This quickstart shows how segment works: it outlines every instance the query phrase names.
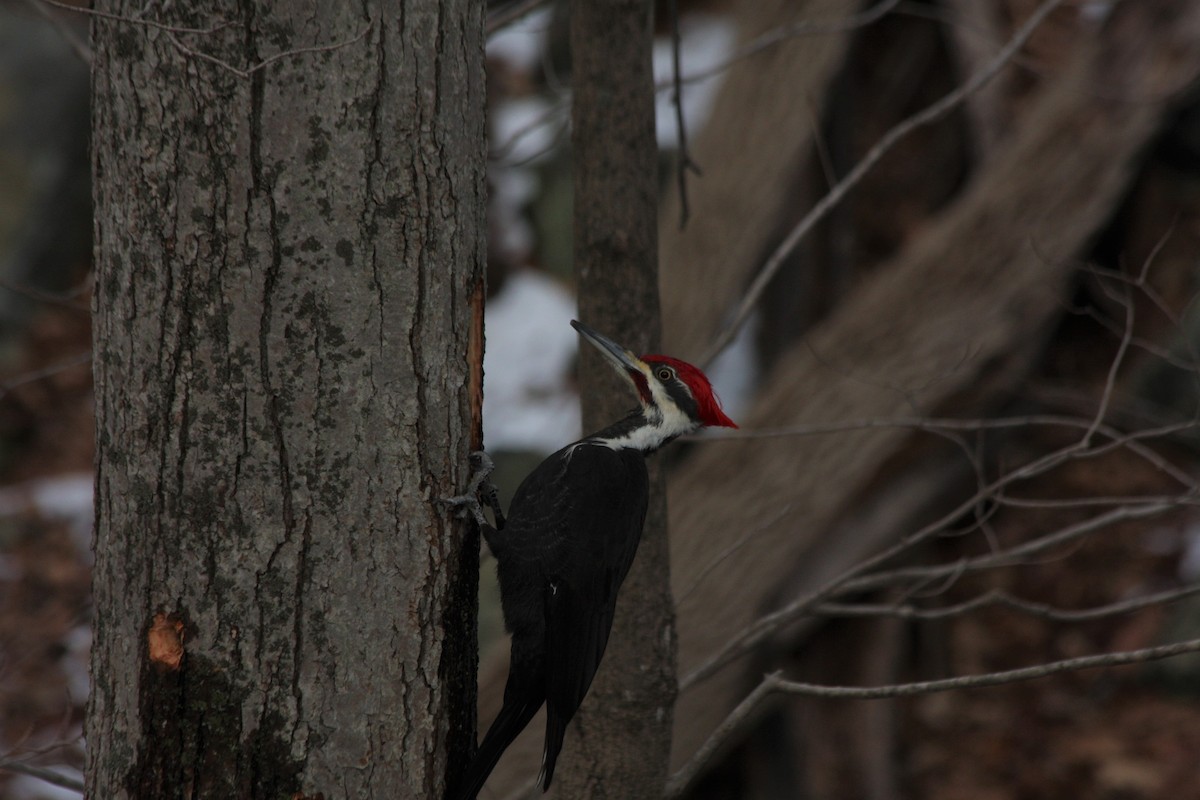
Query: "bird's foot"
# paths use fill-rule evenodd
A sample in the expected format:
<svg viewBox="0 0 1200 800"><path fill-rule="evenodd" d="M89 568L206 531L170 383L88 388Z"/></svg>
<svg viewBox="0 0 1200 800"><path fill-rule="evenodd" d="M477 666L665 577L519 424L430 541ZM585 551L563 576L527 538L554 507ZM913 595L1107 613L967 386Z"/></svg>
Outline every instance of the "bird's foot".
<svg viewBox="0 0 1200 800"><path fill-rule="evenodd" d="M499 530L504 524L504 518L501 512L496 488L488 479L494 468L494 462L484 450L472 452L470 459L472 474L466 490L463 494L441 498L442 503L455 509L455 513L461 518L472 517L481 528L488 525L479 497L480 493L493 511Z"/></svg>

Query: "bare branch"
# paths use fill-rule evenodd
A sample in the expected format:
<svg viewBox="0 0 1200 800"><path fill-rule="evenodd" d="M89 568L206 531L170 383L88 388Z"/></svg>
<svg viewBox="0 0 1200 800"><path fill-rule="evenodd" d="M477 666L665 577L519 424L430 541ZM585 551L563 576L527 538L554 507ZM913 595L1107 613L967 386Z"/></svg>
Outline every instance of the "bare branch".
<svg viewBox="0 0 1200 800"><path fill-rule="evenodd" d="M1125 310L1125 327L1115 356L1110 364L1101 398L1092 423L1081 439L1081 443L1087 446L1105 418L1110 404L1115 387L1117 374L1125 359L1133 333L1135 313L1133 301L1128 295L1127 286L1123 303Z"/></svg>
<svg viewBox="0 0 1200 800"><path fill-rule="evenodd" d="M495 146L488 155L490 161L503 163L507 166L518 166L529 162L549 152L563 140L563 135L569 127L570 121L569 116L570 108L569 103L564 100L559 100L549 106L530 121L513 132L507 140ZM557 121L557 128L548 145L544 149L516 161L505 161L522 139L541 128Z"/></svg>
<svg viewBox="0 0 1200 800"><path fill-rule="evenodd" d="M232 23L224 22L209 28L191 28L166 24L154 20L130 17L80 6L73 5L55 0L35 0L37 2L67 11L78 13L106 20L142 26L179 34L195 34L202 35L211 34L228 26Z"/></svg>
<svg viewBox="0 0 1200 800"><path fill-rule="evenodd" d="M0 276L0 289L2 289L38 302L57 306L79 312L86 312L90 310L86 304L78 302L76 299L82 292L79 288L66 293L47 292ZM84 291L90 280L84 283Z"/></svg>
<svg viewBox="0 0 1200 800"><path fill-rule="evenodd" d="M962 689L986 687L1031 680L1061 673L1096 668L1122 666L1159 660L1200 651L1200 639L1192 639L1167 645L1066 659L1023 668L953 678L870 687L827 686L785 680L780 672L769 674L735 709L713 733L705 743L668 782L664 795L669 800L681 797L701 773L712 758L747 721L755 717L768 697L777 692L814 697L848 699L878 699L903 697Z"/></svg>
<svg viewBox="0 0 1200 800"><path fill-rule="evenodd" d="M673 101L678 132L677 179L681 210L680 229L685 228L689 217L689 208L687 196L687 173L690 169L698 175L702 174L700 168L692 158L688 147L686 123L682 97L683 88L681 72L681 43L680 24L677 0L668 0L670 17L672 22L672 65L674 86Z"/></svg>
<svg viewBox="0 0 1200 800"><path fill-rule="evenodd" d="M1102 445L1087 447L1081 441L1034 459L983 487L946 514L876 555L865 560L822 587L763 617L734 637L718 652L681 679L680 690L685 689L709 676L821 602L839 593L871 589L906 581L927 582L941 580L954 580L965 571L976 571L1007 565L1116 522L1161 514L1189 500L1195 494L1194 481L1190 492L1156 502L1122 506L1041 537L1018 547L950 565L907 568L871 574L874 570L917 545L942 532L953 521L972 511L980 502L996 497L1006 486L1038 476L1072 458L1093 456L1108 452L1139 435L1133 434Z"/></svg>
<svg viewBox="0 0 1200 800"><path fill-rule="evenodd" d="M764 34L741 48L728 59L712 67L690 74L681 74L681 64L676 63L672 77L656 83L655 92L674 92L677 104L683 86L708 79L737 63L787 39L802 36L844 32L867 26L880 19L897 6L901 0L883 0L875 6L861 13L830 21L802 21L790 26L781 27ZM488 157L494 160L502 159L513 143L534 130L550 123L569 108L569 100L564 97L512 136ZM489 34L546 3L548 0L527 0L497 14L498 23L493 27L493 19L488 19ZM680 143L681 170L685 167L700 175L700 168L690 157L686 142ZM682 117L682 109L676 105L677 123ZM674 57L678 63L678 51Z"/></svg>
<svg viewBox="0 0 1200 800"><path fill-rule="evenodd" d="M1077 416L1045 414L991 419L969 419L902 417L800 425L777 428L749 429L687 437L687 441L720 442L725 440L824 435L869 429L898 427L933 433L944 431L978 431L1037 426L1057 426L1089 430L1095 419ZM1176 466L1142 443L1146 439L1163 438L1200 428L1200 419L1164 425L1130 434L1124 434L1109 425L1098 426L1097 432L1110 439L1112 443L1127 449L1177 481L1185 488L1200 489L1200 484L1190 472ZM1074 444L1071 449L1074 453L1083 450L1092 455L1103 452L1095 447L1089 451ZM1038 471L1045 471L1039 464Z"/></svg>
<svg viewBox="0 0 1200 800"><path fill-rule="evenodd" d="M862 12L839 19L823 21L803 20L793 24L776 28L761 35L739 48L727 58L715 65L685 76L680 79L684 84L702 81L721 73L738 63L745 60L789 39L807 36L847 32L868 26L882 18L899 5L900 0L880 0L882 1ZM659 89L665 88L665 84L659 84Z"/></svg>
<svg viewBox="0 0 1200 800"><path fill-rule="evenodd" d="M43 0L26 0L27 4L37 13L53 25L72 49L89 68L93 59L91 50L87 43L78 36L75 30L65 23L61 17L50 11L47 5L62 6L58 3L47 3Z"/></svg>
<svg viewBox="0 0 1200 800"><path fill-rule="evenodd" d="M352 38L334 44L311 46L286 50L271 56L245 69L240 69L221 59L188 46L179 40L175 33L168 30L164 33L175 48L186 55L215 65L243 79L247 79L257 72L284 58L303 54L319 52L329 52L346 47L363 39L372 28L374 24L373 20L369 20L363 29Z"/></svg>
<svg viewBox="0 0 1200 800"><path fill-rule="evenodd" d="M957 604L936 608L920 608L907 603L889 604L853 604L830 602L819 604L813 609L813 613L834 617L894 617L906 620L939 620L963 615L986 607L1001 606L1050 621L1070 623L1086 622L1129 613L1153 606L1165 604L1200 593L1200 582L1173 589L1086 609L1065 609L1016 597L1002 590L993 590Z"/></svg>
<svg viewBox="0 0 1200 800"><path fill-rule="evenodd" d="M965 83L936 102L899 123L888 131L838 184L829 191L789 233L767 260L736 309L730 321L712 343L700 361L706 367L729 344L758 302L761 296L784 262L807 233L832 210L851 189L855 187L883 156L907 135L942 118L990 81L1013 57L1047 16L1061 4L1064 0L1045 0L1016 32L1010 41L989 64Z"/></svg>
<svg viewBox="0 0 1200 800"><path fill-rule="evenodd" d="M0 383L0 399L16 388L55 375L70 368L91 362L92 354L88 351L39 369L30 371Z"/></svg>
<svg viewBox="0 0 1200 800"><path fill-rule="evenodd" d="M752 542L756 535L771 529L774 525L793 512L793 503L786 503L777 514L746 533L720 553L697 574L691 585L676 597L676 605L680 604L694 592L704 581L710 573L734 553Z"/></svg>
<svg viewBox="0 0 1200 800"><path fill-rule="evenodd" d="M1192 493L1187 495L1161 495L1093 496L1074 498L1020 498L1005 494L999 494L994 497L996 504L1018 508L1061 509L1072 509L1154 503L1171 503L1181 507L1200 506L1200 496Z"/></svg>
<svg viewBox="0 0 1200 800"><path fill-rule="evenodd" d="M57 786L83 794L85 787L83 781L50 769L35 766L18 761L5 759L0 761L0 769L19 774L27 775Z"/></svg>
<svg viewBox="0 0 1200 800"><path fill-rule="evenodd" d="M184 44L177 36L186 34L209 35L230 26L231 22L224 22L209 28L192 28L167 24L152 20L125 16L67 4L56 0L31 0L61 9L84 14L109 21L147 27L163 31L173 46L182 53L193 58L208 62L241 78L246 79L267 66L287 57L314 52L330 52L358 42L373 28L373 20L369 20L360 33L350 39L338 43L290 49L271 56L245 69L241 69L219 58Z"/></svg>
<svg viewBox="0 0 1200 800"><path fill-rule="evenodd" d="M1057 426L1087 429L1091 424L1091 419L1078 416L1047 414L1034 414L1010 417L962 419L956 418L936 418L904 417L855 420L827 423L817 423L776 428L740 429L717 433L684 437L685 441L702 442L719 442L728 440L822 435L880 428L908 428L930 432L951 431L977 431L1036 426ZM1200 423L1176 423L1158 430L1159 436L1200 427ZM1099 432L1114 439L1123 437L1116 429L1100 427Z"/></svg>
<svg viewBox="0 0 1200 800"><path fill-rule="evenodd" d="M764 700L775 691L778 683L782 681L782 673L777 671L768 675L745 699L741 701L710 736L701 748L695 752L685 765L670 777L664 790L664 800L675 800L683 795L722 746L751 719L756 715Z"/></svg>
<svg viewBox="0 0 1200 800"><path fill-rule="evenodd" d="M841 594L865 591L908 581L925 582L956 578L964 574L1005 566L1015 565L1055 547L1072 542L1085 535L1124 521L1152 517L1176 508L1187 498L1173 498L1167 501L1137 505L1122 506L1056 530L1024 543L996 553L958 560L951 564L899 568L865 575L842 581L831 594Z"/></svg>
<svg viewBox="0 0 1200 800"><path fill-rule="evenodd" d="M486 35L490 36L499 30L517 21L541 7L548 4L550 0L519 0L490 14L486 22Z"/></svg>
<svg viewBox="0 0 1200 800"><path fill-rule="evenodd" d="M1078 657L1049 662L1033 666L976 675L875 687L837 687L779 680L777 689L789 693L815 697L857 699L875 699L905 697L952 690L987 687L1041 678L1062 673L1094 668L1123 666L1160 660L1200 651L1200 639L1192 639L1166 645Z"/></svg>

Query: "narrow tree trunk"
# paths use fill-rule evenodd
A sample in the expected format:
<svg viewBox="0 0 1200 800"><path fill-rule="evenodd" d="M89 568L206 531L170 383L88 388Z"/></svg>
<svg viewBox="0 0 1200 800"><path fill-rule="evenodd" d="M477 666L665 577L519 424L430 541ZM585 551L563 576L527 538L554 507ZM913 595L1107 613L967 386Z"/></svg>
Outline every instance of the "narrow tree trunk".
<svg viewBox="0 0 1200 800"><path fill-rule="evenodd" d="M572 5L571 27L575 209L574 250L581 319L639 352L656 351L660 334L657 277L657 150L654 129L651 4L642 0L577 0ZM662 465L651 463L651 506L636 561L622 589L605 659L589 694L568 733L556 796L567 798L658 798L666 778L676 685L674 617L670 588ZM585 430L593 430L621 416L635 401L596 354L585 348L580 357Z"/></svg>
<svg viewBox="0 0 1200 800"><path fill-rule="evenodd" d="M479 374L467 364L479 352L484 252L482 5L468 0L411 0L354 6L313 2L168 5L166 28L143 25L144 3L98 2L96 10L131 18L94 21L95 361L97 436L94 686L87 717L90 798L352 798L436 797L449 762L466 755L474 727L473 664L475 545L435 502L464 483L468 451L479 442Z"/></svg>

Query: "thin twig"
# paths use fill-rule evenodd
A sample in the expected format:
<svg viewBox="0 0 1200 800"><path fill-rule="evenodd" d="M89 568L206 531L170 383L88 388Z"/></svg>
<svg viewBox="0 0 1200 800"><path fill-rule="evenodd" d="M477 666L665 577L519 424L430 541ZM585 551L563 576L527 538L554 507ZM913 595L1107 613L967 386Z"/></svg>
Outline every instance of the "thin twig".
<svg viewBox="0 0 1200 800"><path fill-rule="evenodd" d="M41 368L27 372L0 383L0 400L15 388L47 378L73 367L90 362L92 354L88 351Z"/></svg>
<svg viewBox="0 0 1200 800"><path fill-rule="evenodd" d="M688 145L686 124L682 96L681 42L680 21L677 4L677 0L667 0L672 24L672 65L674 86L673 101L678 134L678 147L676 171L678 188L680 199L680 230L685 228L690 215L687 190L687 173L690 169L699 177L702 173L699 165L692 159Z"/></svg>
<svg viewBox="0 0 1200 800"><path fill-rule="evenodd" d="M241 69L215 56L200 51L179 41L178 34L209 35L230 26L231 22L222 22L209 28L192 28L166 24L152 20L130 17L67 4L56 0L35 0L51 6L115 22L143 26L163 31L172 45L187 56L208 62L244 79L281 59L306 53L334 51L360 41L373 28L373 20L369 20L362 30L351 39L328 45L320 45L291 49L273 55L245 69Z"/></svg>
<svg viewBox="0 0 1200 800"><path fill-rule="evenodd" d="M741 536L735 542L725 549L714 558L698 573L688 588L679 593L675 601L677 606L682 605L687 598L703 583L710 573L741 548L751 543L757 535L768 530L774 525L793 512L793 503L787 503L772 517Z"/></svg>
<svg viewBox="0 0 1200 800"><path fill-rule="evenodd" d="M717 64L685 76L680 80L685 84L706 80L745 60L789 39L817 35L848 32L868 26L885 16L899 4L900 0L880 0L882 1L862 12L839 19L823 21L802 20L790 25L776 27L752 40L735 51L728 57Z"/></svg>
<svg viewBox="0 0 1200 800"><path fill-rule="evenodd" d="M1109 367L1104 388L1102 392L1100 402L1092 423L1082 437L1082 443L1086 446L1090 445L1091 439L1105 418L1115 389L1117 375L1128 351L1130 342L1132 338L1135 319L1134 304L1128 294L1128 287L1126 287L1126 296L1123 303L1125 310L1125 326L1116 354Z"/></svg>
<svg viewBox="0 0 1200 800"><path fill-rule="evenodd" d="M963 574L1018 564L1055 547L1069 543L1095 531L1104 529L1120 522L1157 516L1180 506L1186 498L1173 498L1168 501L1133 505L1121 506L1055 530L1024 543L996 553L961 559L949 564L898 568L864 575L840 582L836 594L858 593L909 581L928 582L950 578L955 580Z"/></svg>
<svg viewBox="0 0 1200 800"><path fill-rule="evenodd" d="M38 2L67 11L78 13L106 20L143 26L178 34L190 34L205 35L214 33L230 25L228 21L209 28L193 28L171 25L152 20L130 17L80 6L73 5L55 0L36 0Z"/></svg>
<svg viewBox="0 0 1200 800"><path fill-rule="evenodd" d="M208 62L243 79L248 79L255 73L282 59L303 54L319 52L330 52L346 47L363 39L373 27L373 20L369 20L363 29L352 38L334 44L310 46L286 50L271 56L245 69L240 69L221 59L188 46L181 42L173 32L167 31L166 36L176 49L188 56Z"/></svg>
<svg viewBox="0 0 1200 800"><path fill-rule="evenodd" d="M27 775L59 787L74 791L82 794L86 788L82 780L48 769L12 760L0 760L0 769L15 773Z"/></svg>
<svg viewBox="0 0 1200 800"><path fill-rule="evenodd" d="M820 604L813 609L813 613L831 617L894 617L906 620L941 620L966 614L986 607L1001 606L1054 622L1075 623L1091 621L1133 612L1149 607L1169 603L1200 592L1200 582L1173 589L1085 609L1065 609L1016 597L1002 590L992 590L957 604L935 608L921 608L907 603L893 604L844 603L830 602Z"/></svg>
<svg viewBox="0 0 1200 800"><path fill-rule="evenodd" d="M0 289L8 291L45 304L54 305L74 311L85 312L89 310L88 306L75 300L79 293L77 291L65 294L46 291L14 281L0 277Z"/></svg>
<svg viewBox="0 0 1200 800"><path fill-rule="evenodd" d="M1180 496L1168 495L1093 496L1074 498L1020 498L1007 494L999 493L993 499L997 505L1019 508L1046 509L1067 509L1094 508L1100 506L1119 506L1124 505L1169 502L1181 507L1200 505L1200 497L1193 494Z"/></svg>
<svg viewBox="0 0 1200 800"><path fill-rule="evenodd" d="M1182 358L1171 352L1169 348L1163 347L1142 337L1132 336L1129 340L1129 345L1157 358L1167 364L1184 371L1193 373L1193 378L1197 378L1200 373L1200 363L1194 357ZM1071 313L1087 317L1118 337L1122 336L1123 326L1117 324L1111 319L1093 306L1082 308L1071 308ZM1186 336L1180 339L1186 342Z"/></svg>
<svg viewBox="0 0 1200 800"><path fill-rule="evenodd" d="M721 441L737 439L763 439L781 437L808 437L881 428L905 428L932 433L943 431L991 431L995 429L1032 426L1056 426L1086 429L1091 428L1094 417L1088 417L1047 414L1034 414L986 420L982 419L966 420L932 417L892 417L892 419L850 420L843 422L819 422L775 428L757 428L693 437L684 437L685 441ZM1185 487L1192 488L1200 487L1194 476L1170 463L1157 453L1140 444L1141 440L1167 437L1200 429L1200 420L1188 420L1148 429L1131 434L1124 434L1108 425L1098 426L1097 431L1119 446L1125 447ZM1092 449L1087 455L1096 455L1097 449ZM1072 447L1073 452L1080 450L1077 444ZM1042 471L1042 464L1038 463L1037 468Z"/></svg>
<svg viewBox="0 0 1200 800"><path fill-rule="evenodd" d="M684 437L686 441L703 442L719 442L727 440L824 435L882 428L905 428L934 433L944 430L981 431L1030 426L1057 426L1090 429L1094 418L1062 415L1040 414L1015 417L988 419L921 418L913 417L880 418L828 423L804 424L777 428L747 429L700 436ZM1200 420L1181 421L1126 435L1107 425L1101 425L1096 431L1141 457L1188 488L1200 486L1192 475L1168 462L1158 454L1141 444L1139 440L1164 437L1200 429Z"/></svg>
<svg viewBox="0 0 1200 800"><path fill-rule="evenodd" d="M815 436L883 428L903 428L933 432L948 431L982 431L1021 427L1048 426L1073 427L1087 429L1091 424L1091 419L1078 416L1047 414L1033 414L1011 417L962 419L958 418L914 417L876 418L837 422L804 424L775 428L743 429L700 436L683 437L688 442L713 442L791 436ZM1195 423L1179 423L1171 427L1182 429L1200 426ZM1098 432L1115 438L1120 435L1113 430L1101 428Z"/></svg>
<svg viewBox="0 0 1200 800"><path fill-rule="evenodd" d="M731 639L727 644L680 680L680 689L684 690L714 673L761 642L785 625L809 612L811 608L836 594L887 585L903 580L934 580L954 575L957 567L910 568L872 575L871 571L941 532L955 520L968 513L979 503L995 496L1011 483L1028 480L1074 458L1108 452L1123 442L1124 437L1107 444L1089 448L1078 442L1037 458L997 479L957 505L954 509L874 556L864 560L816 590L759 619ZM1045 541L1045 547L1075 538L1078 534L1124 519L1145 517L1168 510L1174 503L1152 503L1141 506L1123 506L1069 528L1067 533L1057 538L1050 535L1008 552L1009 559L1018 559L1039 551L1033 544ZM972 569L986 569L1011 563L996 554L971 561Z"/></svg>
<svg viewBox="0 0 1200 800"><path fill-rule="evenodd" d="M569 125L569 105L562 100L550 105L529 121L513 132L506 141L494 147L489 154L489 160L503 163L507 166L514 166L528 162L532 158L528 157L516 162L508 162L504 161L516 147L520 140L542 127L558 121L558 130L551 136L551 144L544 150L536 152L534 157L539 157L550 151L558 142Z"/></svg>
<svg viewBox="0 0 1200 800"><path fill-rule="evenodd" d="M706 367L732 340L758 302L761 296L784 262L810 230L829 213L896 144L911 133L942 118L990 81L1029 39L1045 18L1061 4L1064 0L1045 0L1017 31L1009 42L991 62L958 88L936 102L892 127L844 177L795 226L766 261L737 307L731 319L709 347L700 362Z"/></svg>
<svg viewBox="0 0 1200 800"><path fill-rule="evenodd" d="M669 777L663 793L664 800L675 800L683 796L686 791L709 763L715 755L734 734L742 729L757 713L761 704L775 691L777 682L781 681L782 673L777 671L766 676L762 682L727 716L683 767Z"/></svg>
<svg viewBox="0 0 1200 800"><path fill-rule="evenodd" d="M780 680L776 689L783 692L815 697L857 699L874 699L906 697L952 690L987 687L1036 679L1066 672L1105 667L1115 667L1154 661L1200 651L1200 639L1191 639L1175 643L1127 651L1119 651L1065 659L1022 668L975 675L874 687L838 687Z"/></svg>
<svg viewBox="0 0 1200 800"><path fill-rule="evenodd" d="M486 35L490 36L499 30L515 22L539 8L548 4L550 0L519 0L488 15L486 23Z"/></svg>
<svg viewBox="0 0 1200 800"><path fill-rule="evenodd" d="M768 697L777 692L811 697L849 699L878 699L903 697L962 689L987 687L1036 679L1066 672L1151 662L1190 653L1200 652L1200 639L1192 639L1166 645L1059 660L1035 666L953 678L869 687L830 686L788 681L778 672L768 675L726 718L681 769L668 780L664 796L668 800L681 797L721 749L742 729L747 721L755 717Z"/></svg>
<svg viewBox="0 0 1200 800"><path fill-rule="evenodd" d="M75 30L68 25L61 17L50 10L44 0L26 0L27 4L31 6L33 10L52 24L72 49L86 65L91 66L93 61L92 52L85 41L78 36ZM60 5L56 3L52 5Z"/></svg>
<svg viewBox="0 0 1200 800"><path fill-rule="evenodd" d="M953 521L972 511L981 502L998 497L1010 483L1039 475L1066 460L1064 454L1079 455L1104 453L1119 444L1128 445L1127 441L1119 439L1108 445L1085 449L1077 443L1043 456L985 486L938 519L874 556L866 559L816 590L759 619L730 640L723 648L681 679L679 689L684 690L714 673L820 603L835 595L881 587L904 581L928 583L939 579L951 584L969 569L975 571L1004 565L1073 539L1092 530L1128 518L1150 516L1194 501L1197 493L1195 482L1191 482L1187 493L1176 496L1149 499L1144 504L1121 506L1092 519L1053 533L1010 551L998 552L969 561L961 560L951 565L870 573L875 569L941 532Z"/></svg>
<svg viewBox="0 0 1200 800"><path fill-rule="evenodd" d="M738 62L789 38L830 33L844 32L864 27L878 20L899 4L899 0L883 0L875 6L861 13L836 20L823 22L802 21L792 25L775 29L759 37L737 51L728 59L719 64L691 74L680 75L678 69L671 78L655 83L655 93L673 91L677 96L679 87L711 78ZM569 108L569 99L565 96L555 101L553 106L512 137L488 156L493 161L503 158L503 150L511 146L512 142L534 129L550 123L557 116ZM511 13L515 14L518 7L525 8L525 14L549 0L530 0L527 4L516 5ZM700 167L692 161L692 168L700 175ZM511 21L506 19L497 28ZM489 19L489 33L493 32ZM507 15L508 11L498 12Z"/></svg>

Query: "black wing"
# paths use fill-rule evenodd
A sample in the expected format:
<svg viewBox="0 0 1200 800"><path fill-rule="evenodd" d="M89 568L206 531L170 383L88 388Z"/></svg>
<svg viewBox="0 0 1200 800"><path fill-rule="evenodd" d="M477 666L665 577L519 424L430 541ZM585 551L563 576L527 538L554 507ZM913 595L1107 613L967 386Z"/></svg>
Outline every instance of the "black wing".
<svg viewBox="0 0 1200 800"><path fill-rule="evenodd" d="M648 481L643 455L632 451L614 451L602 445L581 445L575 449L566 468L569 481L573 472L585 477L562 512L556 537L545 559L547 584L544 593L547 726L542 781L548 789L566 728L589 689L605 651L614 616L619 589L632 564L641 536L647 507Z"/></svg>
<svg viewBox="0 0 1200 800"><path fill-rule="evenodd" d="M487 540L497 558L505 625L513 635L513 666L534 656L542 658L547 718L542 781L548 788L566 726L585 697L604 653L615 612L618 589L631 567L641 535L647 506L648 480L643 456L635 451L620 451L587 442L572 445L547 458L526 479L515 493L504 530L491 532Z"/></svg>

